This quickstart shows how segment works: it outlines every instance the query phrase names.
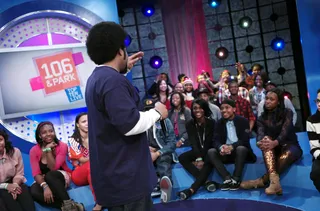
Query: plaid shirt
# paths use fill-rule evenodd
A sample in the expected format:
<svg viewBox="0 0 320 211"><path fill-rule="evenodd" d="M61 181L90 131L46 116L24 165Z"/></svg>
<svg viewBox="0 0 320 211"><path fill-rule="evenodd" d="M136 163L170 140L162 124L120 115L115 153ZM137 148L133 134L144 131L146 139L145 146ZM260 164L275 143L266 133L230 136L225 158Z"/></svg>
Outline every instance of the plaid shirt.
<svg viewBox="0 0 320 211"><path fill-rule="evenodd" d="M253 112L250 104L248 100L241 98L243 97L238 96L236 102L235 100L236 106L236 114L245 118L249 120L250 121L255 121L256 119L256 118ZM231 99L230 96L229 98Z"/></svg>

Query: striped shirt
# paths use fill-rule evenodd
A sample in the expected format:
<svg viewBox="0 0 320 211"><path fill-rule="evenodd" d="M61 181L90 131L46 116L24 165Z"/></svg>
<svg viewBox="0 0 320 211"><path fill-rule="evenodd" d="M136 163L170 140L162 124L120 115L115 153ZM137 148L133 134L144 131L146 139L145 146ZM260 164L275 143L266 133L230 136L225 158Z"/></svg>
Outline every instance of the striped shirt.
<svg viewBox="0 0 320 211"><path fill-rule="evenodd" d="M312 154L315 159L320 158L319 156L320 154L320 112L318 109L317 112L313 115L308 118L306 123L306 127L309 139L310 145L310 149L311 149L310 153Z"/></svg>

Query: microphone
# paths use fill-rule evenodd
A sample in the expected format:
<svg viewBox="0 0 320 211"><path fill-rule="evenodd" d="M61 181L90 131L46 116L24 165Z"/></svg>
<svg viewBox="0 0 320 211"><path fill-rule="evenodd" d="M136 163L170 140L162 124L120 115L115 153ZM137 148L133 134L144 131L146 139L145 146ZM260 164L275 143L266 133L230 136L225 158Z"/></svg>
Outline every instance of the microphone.
<svg viewBox="0 0 320 211"><path fill-rule="evenodd" d="M165 121L166 120L160 120L160 122L161 128L164 134L165 137L166 135L167 127Z"/></svg>

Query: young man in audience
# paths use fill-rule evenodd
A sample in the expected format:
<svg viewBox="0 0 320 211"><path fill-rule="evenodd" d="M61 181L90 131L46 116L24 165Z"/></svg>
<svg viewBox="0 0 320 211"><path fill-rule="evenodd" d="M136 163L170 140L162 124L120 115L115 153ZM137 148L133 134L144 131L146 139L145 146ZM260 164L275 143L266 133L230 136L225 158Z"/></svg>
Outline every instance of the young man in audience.
<svg viewBox="0 0 320 211"><path fill-rule="evenodd" d="M290 99L289 99L285 97L284 100L284 104L285 108L286 108L290 109L293 113L293 125L295 125L297 121L297 114L293 105ZM266 100L262 100L258 105L257 112L257 118L260 117L264 109L265 101ZM269 81L265 84L265 88L266 92L270 91L270 90L275 88L277 87L276 84L270 81Z"/></svg>
<svg viewBox="0 0 320 211"><path fill-rule="evenodd" d="M216 123L214 135L213 140L213 144L214 148L209 149L208 154L208 160L216 169L224 181L222 185L220 186L221 190L237 190L240 186L243 169L246 162L252 162L252 163L256 161L256 157L251 148L250 143L250 137L249 122L246 118L236 115L236 102L230 99L226 99L222 102L221 107L222 118ZM224 165L226 163L235 163L235 169L232 176L226 169Z"/></svg>
<svg viewBox="0 0 320 211"><path fill-rule="evenodd" d="M239 89L238 81L234 80L230 82L228 87L231 95L230 95L229 99L233 99L231 100L235 101L235 114L243 117L250 121L249 122L250 127L249 128L250 132L251 132L254 126L255 122L256 119L252 109L249 101L243 98L238 95Z"/></svg>
<svg viewBox="0 0 320 211"><path fill-rule="evenodd" d="M314 114L308 118L306 124L308 135L310 142L311 153L313 157L313 163L310 175L310 177L314 184L317 190L320 192L320 88L317 92L317 98L315 102L317 106L317 110L315 114Z"/></svg>
<svg viewBox="0 0 320 211"><path fill-rule="evenodd" d="M209 107L211 111L211 119L215 120L216 123L221 117L221 112L218 106L215 105L210 102L209 101L209 91L207 89L203 88L204 89L199 89L197 95L198 93L198 98L201 99L206 100L204 101L208 102Z"/></svg>
<svg viewBox="0 0 320 211"><path fill-rule="evenodd" d="M147 130L147 135L151 157L156 170L158 176L161 183L157 186L152 194L153 197L161 194L161 201L165 203L170 201L171 197L172 185L172 165L173 161L178 162L177 157L175 153L176 145L176 140L174 131L173 126L169 118L156 122L151 128ZM147 99L145 102L145 109L146 111L154 108L154 101Z"/></svg>

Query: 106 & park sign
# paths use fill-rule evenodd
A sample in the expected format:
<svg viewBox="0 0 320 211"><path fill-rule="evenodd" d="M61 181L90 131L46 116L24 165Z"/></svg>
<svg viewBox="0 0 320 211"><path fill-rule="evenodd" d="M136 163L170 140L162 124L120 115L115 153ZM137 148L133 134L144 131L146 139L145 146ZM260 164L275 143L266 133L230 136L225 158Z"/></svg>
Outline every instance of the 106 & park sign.
<svg viewBox="0 0 320 211"><path fill-rule="evenodd" d="M35 65L39 72L39 76L29 80L31 85L32 91L43 89L46 95L61 91L65 91L68 98L69 102L73 102L84 99L80 88L80 81L79 76L77 72L76 66L84 62L83 58L82 53L74 53L70 50L71 51L66 51L52 54L41 57L33 58Z"/></svg>

